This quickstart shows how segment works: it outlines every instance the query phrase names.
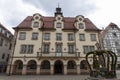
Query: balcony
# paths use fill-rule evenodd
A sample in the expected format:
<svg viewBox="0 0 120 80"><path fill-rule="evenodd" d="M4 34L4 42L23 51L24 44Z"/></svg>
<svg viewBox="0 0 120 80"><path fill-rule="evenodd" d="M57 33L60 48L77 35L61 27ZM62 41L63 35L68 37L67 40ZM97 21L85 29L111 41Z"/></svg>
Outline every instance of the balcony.
<svg viewBox="0 0 120 80"><path fill-rule="evenodd" d="M64 57L68 57L66 58L70 57L71 59L71 57L75 58L80 57L80 52L75 52L71 53L65 52L60 53L54 52L45 53L41 52L38 52L37 55L37 57L62 57L60 58Z"/></svg>

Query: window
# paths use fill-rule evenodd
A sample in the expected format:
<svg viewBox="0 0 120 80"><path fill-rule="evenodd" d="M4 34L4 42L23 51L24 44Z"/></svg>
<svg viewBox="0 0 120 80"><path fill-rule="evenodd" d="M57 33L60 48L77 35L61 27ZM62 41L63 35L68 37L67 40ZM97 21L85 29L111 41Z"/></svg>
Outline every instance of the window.
<svg viewBox="0 0 120 80"><path fill-rule="evenodd" d="M119 42L115 41L115 46L119 46Z"/></svg>
<svg viewBox="0 0 120 80"><path fill-rule="evenodd" d="M74 53L74 45L68 45L68 52L70 53Z"/></svg>
<svg viewBox="0 0 120 80"><path fill-rule="evenodd" d="M34 22L34 23L33 27L36 28L40 27L39 26L39 22Z"/></svg>
<svg viewBox="0 0 120 80"><path fill-rule="evenodd" d="M22 53L26 53L27 45L21 45L21 49L20 52Z"/></svg>
<svg viewBox="0 0 120 80"><path fill-rule="evenodd" d="M24 32L20 32L19 40L20 39L21 40L25 40L26 36L26 33Z"/></svg>
<svg viewBox="0 0 120 80"><path fill-rule="evenodd" d="M89 49L88 46L83 46L84 52L84 53L88 53Z"/></svg>
<svg viewBox="0 0 120 80"><path fill-rule="evenodd" d="M10 42L9 46L9 50L13 49L12 48L12 44Z"/></svg>
<svg viewBox="0 0 120 80"><path fill-rule="evenodd" d="M45 33L44 36L44 40L50 40L50 34L49 33Z"/></svg>
<svg viewBox="0 0 120 80"><path fill-rule="evenodd" d="M111 43L109 39L105 39L107 40L104 40L104 45L107 46L111 46L111 44L109 43Z"/></svg>
<svg viewBox="0 0 120 80"><path fill-rule="evenodd" d="M5 53L2 54L2 59L6 58L5 57Z"/></svg>
<svg viewBox="0 0 120 80"><path fill-rule="evenodd" d="M7 46L9 45L7 44L9 44L6 40L4 45Z"/></svg>
<svg viewBox="0 0 120 80"><path fill-rule="evenodd" d="M80 41L85 41L85 35L84 34L80 34L79 37Z"/></svg>
<svg viewBox="0 0 120 80"><path fill-rule="evenodd" d="M114 38L118 36L117 35L114 31L114 33L112 33Z"/></svg>
<svg viewBox="0 0 120 80"><path fill-rule="evenodd" d="M33 53L33 47L35 46L31 45L28 45L28 53Z"/></svg>
<svg viewBox="0 0 120 80"><path fill-rule="evenodd" d="M90 46L89 48L91 49L88 51L94 51L95 50L94 46Z"/></svg>
<svg viewBox="0 0 120 80"><path fill-rule="evenodd" d="M38 38L38 33L32 33L32 40L37 40Z"/></svg>
<svg viewBox="0 0 120 80"><path fill-rule="evenodd" d="M56 44L56 51L57 53L61 53L62 52L62 48L61 44Z"/></svg>
<svg viewBox="0 0 120 80"><path fill-rule="evenodd" d="M20 52L23 53L33 53L34 47L33 45L21 45L21 49Z"/></svg>
<svg viewBox="0 0 120 80"><path fill-rule="evenodd" d="M9 57L10 55L8 53L6 60L7 63L9 59Z"/></svg>
<svg viewBox="0 0 120 80"><path fill-rule="evenodd" d="M3 46L3 41L4 41L1 37L0 39L0 46Z"/></svg>
<svg viewBox="0 0 120 80"><path fill-rule="evenodd" d="M8 31L7 33L6 33L8 38L9 38L10 34Z"/></svg>
<svg viewBox="0 0 120 80"><path fill-rule="evenodd" d="M5 32L5 30L2 30L3 35Z"/></svg>
<svg viewBox="0 0 120 80"><path fill-rule="evenodd" d="M91 36L91 41L96 41L96 34L90 34Z"/></svg>
<svg viewBox="0 0 120 80"><path fill-rule="evenodd" d="M84 24L82 23L79 24L79 29L84 29Z"/></svg>
<svg viewBox="0 0 120 80"><path fill-rule="evenodd" d="M86 54L87 53L95 50L94 46L83 46L84 53Z"/></svg>
<svg viewBox="0 0 120 80"><path fill-rule="evenodd" d="M73 41L73 34L68 34L68 41Z"/></svg>
<svg viewBox="0 0 120 80"><path fill-rule="evenodd" d="M120 49L117 49L117 52L120 56Z"/></svg>
<svg viewBox="0 0 120 80"><path fill-rule="evenodd" d="M56 27L59 28L61 28L61 23L57 23Z"/></svg>
<svg viewBox="0 0 120 80"><path fill-rule="evenodd" d="M62 40L62 34L61 33L57 33L56 36L56 40Z"/></svg>
<svg viewBox="0 0 120 80"><path fill-rule="evenodd" d="M44 53L49 53L49 44L44 44Z"/></svg>

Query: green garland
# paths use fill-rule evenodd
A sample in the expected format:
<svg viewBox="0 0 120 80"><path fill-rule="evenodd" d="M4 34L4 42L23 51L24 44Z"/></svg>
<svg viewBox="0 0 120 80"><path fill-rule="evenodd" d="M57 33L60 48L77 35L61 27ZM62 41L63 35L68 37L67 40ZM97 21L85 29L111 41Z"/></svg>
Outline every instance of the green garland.
<svg viewBox="0 0 120 80"><path fill-rule="evenodd" d="M107 78L108 77L112 77L110 76L115 77L116 77L116 73L115 69L116 71L116 66L117 58L116 54L111 51L104 50L100 50L98 51L97 49L96 51L90 52L89 51L86 55L86 59L89 69L90 75L95 77L95 76L100 75ZM95 71L92 70L90 65L88 61L88 56L90 55L93 54L93 69L95 69ZM101 69L99 62L98 64L98 62L97 57L98 59L101 55L103 59L103 64ZM111 65L111 69L109 68L110 64L110 56L112 60ZM106 60L107 57L107 66L105 66L106 64L105 60ZM106 57L103 55L106 54ZM104 72L105 75L103 75ZM94 74L95 72L95 75Z"/></svg>

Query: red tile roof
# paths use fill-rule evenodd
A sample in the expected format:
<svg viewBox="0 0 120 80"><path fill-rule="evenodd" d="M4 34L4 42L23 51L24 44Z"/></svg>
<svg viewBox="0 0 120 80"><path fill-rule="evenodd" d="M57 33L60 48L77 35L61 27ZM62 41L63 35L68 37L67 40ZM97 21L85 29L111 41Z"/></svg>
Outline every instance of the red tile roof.
<svg viewBox="0 0 120 80"><path fill-rule="evenodd" d="M63 18L64 24L64 30L76 30L77 29L74 25L75 21L75 18L73 17L65 17ZM42 28L45 29L55 29L54 26L55 17L43 17L42 15L43 24ZM31 16L29 16L26 18L16 27L14 29L18 28L19 29L27 29L31 28L32 18L34 17ZM91 30L94 31L92 30L97 31L100 30L87 18L84 19L84 20L86 28L85 30Z"/></svg>
<svg viewBox="0 0 120 80"><path fill-rule="evenodd" d="M32 16L29 16L27 17L16 27L12 29L18 28L19 29L23 29L23 28L27 29L31 28L32 18Z"/></svg>
<svg viewBox="0 0 120 80"><path fill-rule="evenodd" d="M54 29L54 19L55 21L54 17L42 17L43 21L43 25L42 28L47 29Z"/></svg>
<svg viewBox="0 0 120 80"><path fill-rule="evenodd" d="M64 20L64 30L70 30L68 29L73 30L71 29L75 30L78 29L74 26L75 20L75 18L68 17L64 18L63 22Z"/></svg>
<svg viewBox="0 0 120 80"><path fill-rule="evenodd" d="M84 19L84 20L86 28L85 30L91 30L94 31L92 30L98 31L99 29L87 18Z"/></svg>

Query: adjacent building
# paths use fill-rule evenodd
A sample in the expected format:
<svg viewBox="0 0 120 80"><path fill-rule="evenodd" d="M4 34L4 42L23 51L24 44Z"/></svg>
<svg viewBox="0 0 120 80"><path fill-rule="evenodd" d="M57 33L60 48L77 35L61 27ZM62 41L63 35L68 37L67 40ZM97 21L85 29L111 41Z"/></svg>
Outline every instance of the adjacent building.
<svg viewBox="0 0 120 80"><path fill-rule="evenodd" d="M108 50L110 50L114 52L114 54L115 52L118 58L117 63L117 69L120 69L120 29L116 24L112 23L110 23L101 33L101 41L103 45L102 44L103 48L103 49Z"/></svg>
<svg viewBox="0 0 120 80"><path fill-rule="evenodd" d="M13 74L23 74L21 75L30 74L79 74L88 73L88 69L86 65L86 63L85 56L87 52L96 50L98 48L94 45L98 42L99 42L99 38L98 38L100 30L87 18L81 15L79 15L75 17L64 17L62 11L61 13L61 8L58 7L53 17L49 16L43 16L38 13L34 14L33 16L29 16L24 19L18 26L13 28L15 31L14 37L15 39L14 48L11 54L11 55L7 69L7 73L8 75ZM89 58L90 63L92 66L92 58Z"/></svg>
<svg viewBox="0 0 120 80"><path fill-rule="evenodd" d="M9 56L11 52L10 53L11 49L11 44L12 46L11 41L13 36L9 30L7 29L0 23L0 73L2 73L6 71L7 64Z"/></svg>

